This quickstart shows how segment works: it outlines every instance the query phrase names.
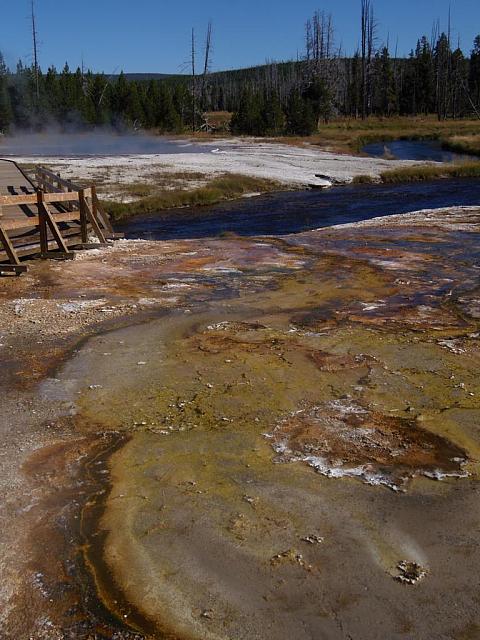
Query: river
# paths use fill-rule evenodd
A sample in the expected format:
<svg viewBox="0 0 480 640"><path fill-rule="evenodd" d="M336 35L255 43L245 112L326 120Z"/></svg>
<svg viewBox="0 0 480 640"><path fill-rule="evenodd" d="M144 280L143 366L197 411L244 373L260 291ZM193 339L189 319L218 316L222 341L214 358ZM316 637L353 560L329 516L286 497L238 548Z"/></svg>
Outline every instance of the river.
<svg viewBox="0 0 480 640"><path fill-rule="evenodd" d="M438 162L446 162L472 160L471 156L457 153L444 149L441 142L436 140L394 140L392 141L383 141L371 143L363 147L362 151L374 157L392 157L399 160L431 161Z"/></svg>
<svg viewBox="0 0 480 640"><path fill-rule="evenodd" d="M335 187L327 191L310 190L306 191L283 192L224 203L210 207L200 207L169 211L135 218L122 225L122 230L128 238L139 238L157 240L210 237L229 232L244 236L267 235L279 235L302 232L318 228L370 219L376 217L409 212L430 208L478 205L480 201L480 181L472 179L458 179L394 185L355 185Z"/></svg>

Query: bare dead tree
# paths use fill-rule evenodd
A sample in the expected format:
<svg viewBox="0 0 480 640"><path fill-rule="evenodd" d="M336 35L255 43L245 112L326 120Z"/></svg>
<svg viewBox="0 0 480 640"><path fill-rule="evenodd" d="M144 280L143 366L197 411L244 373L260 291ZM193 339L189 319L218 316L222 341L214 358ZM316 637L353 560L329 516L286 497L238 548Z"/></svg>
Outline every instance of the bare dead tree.
<svg viewBox="0 0 480 640"><path fill-rule="evenodd" d="M334 35L333 20L331 14L326 14L323 10L322 12L316 11L311 19L308 20L305 26L305 42L306 52L305 57L307 64L307 73L310 80L314 77L325 79L329 65L324 62L332 58L333 51Z"/></svg>
<svg viewBox="0 0 480 640"><path fill-rule="evenodd" d="M202 77L202 86L201 90L202 102L202 108L204 108L206 101L207 77L210 71L211 60L212 44L212 23L213 22L209 21L207 29L205 44L204 61L204 65Z"/></svg>
<svg viewBox="0 0 480 640"><path fill-rule="evenodd" d="M191 61L192 81L192 85L191 89L192 93L192 131L195 132L196 128L196 110L197 106L196 93L196 60L195 37L195 33L194 28L192 28L191 41Z"/></svg>
<svg viewBox="0 0 480 640"><path fill-rule="evenodd" d="M449 5L448 14L447 44L447 50L446 55L447 61L447 65L445 77L445 84L443 93L444 95L444 104L443 111L445 119L448 112L450 87L451 83L452 69L451 28L451 5Z"/></svg>
<svg viewBox="0 0 480 640"><path fill-rule="evenodd" d="M370 112L371 94L371 67L374 50L376 35L376 24L374 16L374 9L372 0L361 0L361 47L362 69L362 119L366 118Z"/></svg>
<svg viewBox="0 0 480 640"><path fill-rule="evenodd" d="M37 105L40 97L39 82L39 73L38 52L38 48L37 43L38 35L36 27L36 20L34 0L31 0L31 22L32 34L33 54L34 68L35 86L35 90Z"/></svg>
<svg viewBox="0 0 480 640"><path fill-rule="evenodd" d="M308 19L305 26L305 39L306 57L307 63L310 62L313 56L313 41L312 24L312 20Z"/></svg>

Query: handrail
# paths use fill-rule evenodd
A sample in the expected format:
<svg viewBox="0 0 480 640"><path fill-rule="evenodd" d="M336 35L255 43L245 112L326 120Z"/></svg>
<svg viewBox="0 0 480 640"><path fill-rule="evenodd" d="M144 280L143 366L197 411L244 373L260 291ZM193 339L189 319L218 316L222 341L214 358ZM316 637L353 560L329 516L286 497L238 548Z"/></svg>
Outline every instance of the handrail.
<svg viewBox="0 0 480 640"><path fill-rule="evenodd" d="M46 169L42 167L36 167L36 175L42 177L46 176L47 177L54 182L67 188L73 191L80 191L82 188L56 174L50 170Z"/></svg>
<svg viewBox="0 0 480 640"><path fill-rule="evenodd" d="M8 263L0 262L0 272L7 271L19 274L25 271L26 266L20 263L20 257L32 256L39 253L42 258L54 257L71 258L73 254L68 247L87 247L89 235L92 231L103 245L107 240L117 237L107 215L103 210L98 200L95 185L83 188L42 167L35 167L36 185L23 173L35 192L32 193L29 186L26 193L0 195L0 251L6 255ZM17 211L12 212L7 209L17 206Z"/></svg>
<svg viewBox="0 0 480 640"><path fill-rule="evenodd" d="M37 204L37 194L24 194L22 195L0 195L0 206L14 206L30 204Z"/></svg>

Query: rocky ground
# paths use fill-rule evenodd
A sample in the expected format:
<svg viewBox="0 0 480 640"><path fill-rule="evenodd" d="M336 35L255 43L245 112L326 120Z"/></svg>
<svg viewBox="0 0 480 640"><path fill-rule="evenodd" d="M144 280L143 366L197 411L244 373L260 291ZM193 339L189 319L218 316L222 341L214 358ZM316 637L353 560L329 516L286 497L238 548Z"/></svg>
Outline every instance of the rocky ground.
<svg viewBox="0 0 480 640"><path fill-rule="evenodd" d="M298 147L276 143L263 143L241 139L217 140L213 143L203 143L206 149L211 148L211 153L200 153L196 152L116 156L83 157L17 157L17 161L23 165L45 164L66 178L74 180L92 181L100 185L102 197L126 202L132 199L132 194L124 189L129 185L150 185L158 187L160 180L165 189L182 189L203 186L213 177L229 173L267 179L290 188L300 188L310 186L322 187L335 183L350 183L355 176L362 175L377 177L386 170L419 164L411 161L388 160L327 152L308 145Z"/></svg>
<svg viewBox="0 0 480 640"><path fill-rule="evenodd" d="M0 452L1 538L0 636L6 639L181 638L477 638L479 604L476 590L478 509L480 319L478 207L416 213L279 238L230 238L168 242L118 241L110 247L79 253L73 262L34 262L26 276L0 279L0 355L2 359L2 443Z"/></svg>

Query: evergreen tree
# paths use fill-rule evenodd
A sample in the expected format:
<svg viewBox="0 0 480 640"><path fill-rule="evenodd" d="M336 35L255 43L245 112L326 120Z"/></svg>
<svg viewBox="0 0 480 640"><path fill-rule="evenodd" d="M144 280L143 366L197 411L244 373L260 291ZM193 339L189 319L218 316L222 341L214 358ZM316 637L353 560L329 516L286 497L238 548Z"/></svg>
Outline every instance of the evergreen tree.
<svg viewBox="0 0 480 640"><path fill-rule="evenodd" d="M345 105L345 114L358 118L361 110L361 86L361 75L362 71L360 54L357 49L351 61L348 61L347 74L347 85Z"/></svg>
<svg viewBox="0 0 480 640"><path fill-rule="evenodd" d="M469 89L471 98L478 111L480 111L480 34L475 39L470 58L469 81Z"/></svg>
<svg viewBox="0 0 480 640"><path fill-rule="evenodd" d="M8 75L9 73L2 54L0 51L0 133L4 133L10 125L12 120L12 110L10 102L10 95L8 91Z"/></svg>
<svg viewBox="0 0 480 640"><path fill-rule="evenodd" d="M144 112L140 98L138 86L136 82L132 82L127 86L126 101L126 116L128 123L137 128L141 126L144 119Z"/></svg>
<svg viewBox="0 0 480 640"><path fill-rule="evenodd" d="M434 60L436 79L436 107L437 115L439 120L447 118L451 104L451 69L452 55L449 37L443 32L437 42L434 53Z"/></svg>
<svg viewBox="0 0 480 640"><path fill-rule="evenodd" d="M467 105L466 101L467 97L466 92L468 85L468 65L461 49L457 48L452 54L451 59L452 70L451 85L451 114L454 119L461 117L467 113Z"/></svg>
<svg viewBox="0 0 480 640"><path fill-rule="evenodd" d="M398 101L396 92L395 81L393 66L389 51L387 47L383 47L381 51L377 54L375 62L376 68L376 73L375 100L377 112L383 116L390 116L398 112Z"/></svg>
<svg viewBox="0 0 480 640"><path fill-rule="evenodd" d="M288 104L286 118L287 123L286 128L287 133L291 135L307 136L311 135L318 130L316 117L310 100L305 100L302 96L299 91L294 89L291 93Z"/></svg>
<svg viewBox="0 0 480 640"><path fill-rule="evenodd" d="M257 94L252 93L249 89L245 89L240 100L238 111L233 115L231 123L231 129L233 133L247 135L256 135L260 136L265 134L266 128L266 124L264 118L265 110L262 98Z"/></svg>
<svg viewBox="0 0 480 640"><path fill-rule="evenodd" d="M284 131L285 121L285 117L280 100L276 92L271 92L264 100L262 116L262 119L264 127L264 135L271 136L279 135Z"/></svg>
<svg viewBox="0 0 480 640"><path fill-rule="evenodd" d="M322 119L326 122L330 119L332 112L332 98L326 82L319 78L315 78L306 88L302 95L303 100L309 103L309 109L314 115L316 122L316 128L318 128L319 120Z"/></svg>
<svg viewBox="0 0 480 640"><path fill-rule="evenodd" d="M176 108L173 94L170 88L164 85L160 87L158 117L156 125L164 132L180 132L182 125L181 118Z"/></svg>
<svg viewBox="0 0 480 640"><path fill-rule="evenodd" d="M425 36L418 41L414 59L411 61L414 66L415 82L416 111L425 115L432 112L435 108L435 74L433 53L430 44Z"/></svg>

